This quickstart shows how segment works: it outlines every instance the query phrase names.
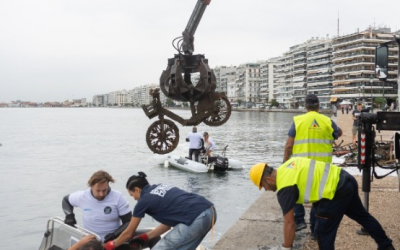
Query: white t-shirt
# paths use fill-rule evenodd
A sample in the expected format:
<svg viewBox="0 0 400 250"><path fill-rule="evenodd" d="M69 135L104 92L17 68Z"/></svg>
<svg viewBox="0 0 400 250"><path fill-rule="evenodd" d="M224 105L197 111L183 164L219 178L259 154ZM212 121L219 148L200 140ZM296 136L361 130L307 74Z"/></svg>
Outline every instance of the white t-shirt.
<svg viewBox="0 0 400 250"><path fill-rule="evenodd" d="M111 189L110 193L106 196L104 200L100 201L94 198L91 193L90 189L87 190L75 192L69 195L69 201L72 206L82 208L83 227L97 234L104 240L104 236L110 233L115 231L121 224L119 216L125 215L131 211L128 201L124 198L120 192Z"/></svg>
<svg viewBox="0 0 400 250"><path fill-rule="evenodd" d="M192 132L187 135L187 139L189 139L189 148L192 149L200 149L201 147L201 143L202 137L199 133L195 132Z"/></svg>
<svg viewBox="0 0 400 250"><path fill-rule="evenodd" d="M204 145L206 150L210 150L213 151L215 147L215 144L212 138L210 136L206 142L205 141L205 145Z"/></svg>

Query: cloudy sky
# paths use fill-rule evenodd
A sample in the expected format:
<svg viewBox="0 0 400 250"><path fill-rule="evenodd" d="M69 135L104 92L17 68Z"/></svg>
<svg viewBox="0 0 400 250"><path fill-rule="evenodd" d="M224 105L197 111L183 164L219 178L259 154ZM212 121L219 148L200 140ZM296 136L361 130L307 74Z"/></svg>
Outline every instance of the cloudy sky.
<svg viewBox="0 0 400 250"><path fill-rule="evenodd" d="M162 71L167 67L167 58L173 57L175 51L171 44L173 39L181 35L198 0L0 0L0 102L19 100L42 102L47 101L61 101L74 98L86 98L91 101L93 95L106 93L117 90L130 89L144 84L157 83ZM391 27L392 31L400 29L399 0L374 1L344 0L332 1L310 0L284 0L280 1L260 0L212 0L204 14L195 35L195 53L204 54L209 60L210 67L225 65L234 65L261 60L280 55L294 45L305 41L313 37L337 36L337 20L339 14L340 22L340 35L354 33L357 29L364 30L370 25Z"/></svg>

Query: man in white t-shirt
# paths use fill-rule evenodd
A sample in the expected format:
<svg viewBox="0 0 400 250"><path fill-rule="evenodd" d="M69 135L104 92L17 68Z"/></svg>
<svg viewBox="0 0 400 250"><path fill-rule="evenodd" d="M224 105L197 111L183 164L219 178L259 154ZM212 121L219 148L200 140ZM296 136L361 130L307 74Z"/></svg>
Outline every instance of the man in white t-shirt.
<svg viewBox="0 0 400 250"><path fill-rule="evenodd" d="M198 162L199 160L198 161L199 154L203 144L202 140L203 140L202 136L198 133L197 132L197 127L193 125L192 132L187 135L186 140L188 143L189 141L189 159L192 160L193 153L195 156L195 161Z"/></svg>
<svg viewBox="0 0 400 250"><path fill-rule="evenodd" d="M82 191L78 191L65 196L62 202L62 207L66 216L65 221L66 224L73 226L77 223L73 211L73 207L78 207L82 209L83 227L99 235L104 242L112 240L118 237L128 225L132 217L132 213L128 201L124 198L120 192L111 189L109 185L110 182L114 183L114 179L106 172L101 170L94 173L88 181L89 189Z"/></svg>

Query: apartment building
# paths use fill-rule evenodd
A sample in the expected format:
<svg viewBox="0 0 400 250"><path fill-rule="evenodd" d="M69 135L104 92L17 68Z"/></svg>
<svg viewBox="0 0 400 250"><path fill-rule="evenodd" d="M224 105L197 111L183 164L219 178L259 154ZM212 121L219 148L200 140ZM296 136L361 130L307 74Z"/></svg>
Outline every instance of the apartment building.
<svg viewBox="0 0 400 250"><path fill-rule="evenodd" d="M382 28L376 29L370 28L367 30L351 34L333 39L333 68L334 72L333 77L333 90L332 97L352 100L357 101L367 100L371 101L372 98L381 97L389 98L397 96L397 91L392 88L391 81L394 81L397 76L397 61L398 47L391 47L389 50L389 74L387 84L374 77L375 72L374 69L375 47L381 43L389 40L393 40L393 33L390 33L390 28Z"/></svg>
<svg viewBox="0 0 400 250"><path fill-rule="evenodd" d="M308 94L316 94L319 98L320 104L322 108L328 107L330 106L332 87L332 76L333 72L332 67L332 39L325 37L327 38L311 39L307 46L307 62L306 81L307 93L303 92L303 97L301 100L304 104L304 97Z"/></svg>
<svg viewBox="0 0 400 250"><path fill-rule="evenodd" d="M321 107L329 106L332 81L332 61L332 40L328 38L312 38L303 43L292 46L290 49L277 59L275 73L276 85L273 96L278 103L288 108L297 108L304 105L305 96L308 94L316 94L320 99Z"/></svg>
<svg viewBox="0 0 400 250"><path fill-rule="evenodd" d="M228 82L231 82L235 80L236 76L236 67L232 66L229 67L225 66L218 66L213 69L214 74L216 78L216 91L218 92L222 92L227 93L228 91Z"/></svg>
<svg viewBox="0 0 400 250"><path fill-rule="evenodd" d="M277 60L277 58L271 58L266 61L261 63L260 66L260 76L261 80L260 89L260 101L266 103L271 102L274 97L274 89L276 88L275 73L275 68Z"/></svg>
<svg viewBox="0 0 400 250"><path fill-rule="evenodd" d="M290 108L297 108L304 105L304 99L306 95L307 89L306 83L307 61L307 55L308 43L304 43L302 44L296 45L290 48L291 53L293 58L292 81L292 92L291 94L292 98Z"/></svg>
<svg viewBox="0 0 400 250"><path fill-rule="evenodd" d="M117 91L115 95L115 101L116 105L121 107L124 106L129 105L131 104L128 92L127 90L123 90L121 91Z"/></svg>
<svg viewBox="0 0 400 250"><path fill-rule="evenodd" d="M101 107L104 106L104 95L97 95L93 96L92 102L93 106L97 107Z"/></svg>
<svg viewBox="0 0 400 250"><path fill-rule="evenodd" d="M246 103L259 102L261 101L260 94L261 75L260 74L260 63L245 63L247 64L242 64L237 67L236 72L236 77L235 81L228 84L230 87L228 90L228 98L232 101L236 102L239 100ZM231 96L231 93L234 93L234 96ZM232 86L234 89L232 92Z"/></svg>
<svg viewBox="0 0 400 250"><path fill-rule="evenodd" d="M292 82L293 76L293 55L291 51L285 52L282 56L277 59L276 70L276 81L277 83L274 95L274 99L276 99L279 104L284 106L288 108L291 107L293 96L293 86Z"/></svg>

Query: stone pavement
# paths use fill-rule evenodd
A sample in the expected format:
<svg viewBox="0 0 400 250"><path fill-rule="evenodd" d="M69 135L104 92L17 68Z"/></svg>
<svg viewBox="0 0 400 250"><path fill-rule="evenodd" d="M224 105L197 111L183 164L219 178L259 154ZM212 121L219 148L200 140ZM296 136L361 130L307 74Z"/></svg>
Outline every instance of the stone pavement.
<svg viewBox="0 0 400 250"><path fill-rule="evenodd" d="M242 216L225 234L217 243L213 248L213 250L232 250L236 249L241 250L274 250L283 244L283 218L282 211L279 205L276 197L276 193L272 192L264 192L259 199L254 202L253 204ZM294 245L292 249L302 249L309 235L306 229L296 233ZM309 221L307 217L305 221ZM305 214L308 214L309 209Z"/></svg>

